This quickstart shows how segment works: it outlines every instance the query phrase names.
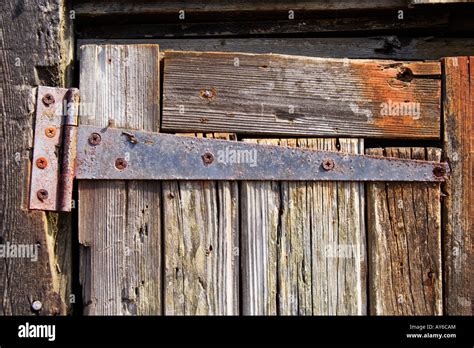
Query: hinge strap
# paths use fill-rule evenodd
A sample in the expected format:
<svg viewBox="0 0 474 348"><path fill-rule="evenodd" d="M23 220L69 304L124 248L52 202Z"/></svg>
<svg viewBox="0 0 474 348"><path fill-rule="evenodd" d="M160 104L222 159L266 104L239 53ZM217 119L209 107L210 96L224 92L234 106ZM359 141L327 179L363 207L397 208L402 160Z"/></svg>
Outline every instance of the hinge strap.
<svg viewBox="0 0 474 348"><path fill-rule="evenodd" d="M445 180L449 173L448 163L351 154L307 149L265 145L233 141L185 137L168 134L81 125L78 130L76 172L76 179L134 180L270 180L293 181L375 181L440 182Z"/></svg>
<svg viewBox="0 0 474 348"><path fill-rule="evenodd" d="M221 140L183 137L167 134L112 128L104 128L83 125L78 127L79 90L45 87L39 87L38 91L32 173L29 205L30 209L61 211L71 211L73 179L136 180L271 180L294 181L389 181L412 182L443 182L451 172L447 163L350 154L307 149L275 146Z"/></svg>

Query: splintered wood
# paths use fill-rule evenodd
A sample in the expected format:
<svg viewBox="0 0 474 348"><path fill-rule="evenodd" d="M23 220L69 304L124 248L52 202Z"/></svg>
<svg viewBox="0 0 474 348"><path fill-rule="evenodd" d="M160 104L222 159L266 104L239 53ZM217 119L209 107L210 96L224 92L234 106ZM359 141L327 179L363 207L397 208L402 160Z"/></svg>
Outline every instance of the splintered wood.
<svg viewBox="0 0 474 348"><path fill-rule="evenodd" d="M451 176L443 186L446 196L443 202L443 226L445 286L445 312L449 315L473 315L473 300L474 288L472 284L474 277L474 268L472 257L472 245L474 229L473 180L474 135L474 57L444 58L446 92L444 98L444 160L449 161L451 168Z"/></svg>
<svg viewBox="0 0 474 348"><path fill-rule="evenodd" d="M81 245L81 277L85 313L93 315L160 314L162 306L161 299L161 183L151 181L110 181L87 180L79 182L79 241ZM81 48L81 69L80 74L81 102L90 107L81 109L80 123L107 127L110 123L117 127L154 131L159 131L160 104L159 79L159 50L157 45L107 45L103 46L89 45Z"/></svg>
<svg viewBox="0 0 474 348"><path fill-rule="evenodd" d="M239 253L238 190L236 182L195 181L164 181L163 187L164 239L165 269L164 290L165 294L165 315L200 315L204 314L225 315L235 315L239 313ZM206 134L205 138L235 139L228 134ZM181 135L202 137L202 134L177 134Z"/></svg>
<svg viewBox="0 0 474 348"><path fill-rule="evenodd" d="M327 59L294 56L234 53L182 52L166 51L164 61L163 104L162 129L174 131L216 131L273 135L372 137L439 139L440 133L441 66L439 62L404 62L373 60Z"/></svg>
<svg viewBox="0 0 474 348"><path fill-rule="evenodd" d="M366 276L364 210L363 206L364 192L363 184L335 182L242 182L241 190L242 302L243 314L265 315L354 315L366 313ZM337 139L247 139L248 142L336 151ZM340 151L351 153L363 153L363 141L356 139L339 139Z"/></svg>
<svg viewBox="0 0 474 348"><path fill-rule="evenodd" d="M441 215L440 188L439 183L367 183L367 198L369 282L370 313L376 315L442 315ZM441 156L441 150L433 148L388 148L384 149L367 149L367 154L392 157L439 161Z"/></svg>

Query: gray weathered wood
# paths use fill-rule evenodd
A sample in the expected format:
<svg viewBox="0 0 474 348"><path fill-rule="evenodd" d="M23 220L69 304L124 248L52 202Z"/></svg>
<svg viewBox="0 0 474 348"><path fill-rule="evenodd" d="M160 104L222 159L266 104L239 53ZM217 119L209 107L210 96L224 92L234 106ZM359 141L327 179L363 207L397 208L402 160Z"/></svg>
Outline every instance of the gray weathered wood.
<svg viewBox="0 0 474 348"><path fill-rule="evenodd" d="M444 57L474 55L474 39L461 37L404 37L392 35L391 36L361 37L297 38L224 38L220 39L212 38L148 39L85 39L77 40L77 47L86 44L127 44L138 43L159 44L162 50L199 51L206 52L237 52L267 54L271 53L276 54L298 55L311 57L332 58L381 59L416 60L436 60Z"/></svg>
<svg viewBox="0 0 474 348"><path fill-rule="evenodd" d="M165 268L164 277L165 315L237 315L239 311L239 232L238 209L238 187L236 182L192 181L163 181L163 215ZM205 134L206 138L232 139L230 134ZM188 136L202 137L202 134L188 134Z"/></svg>
<svg viewBox="0 0 474 348"><path fill-rule="evenodd" d="M244 54L240 53L209 53L166 51L164 66L162 129L167 130L201 130L228 131L237 133L332 136L336 135L376 137L439 139L440 101L440 80L436 77L441 74L439 62L408 62L323 59L293 56ZM392 105L412 105L413 109L397 112ZM205 91L210 95L206 98Z"/></svg>
<svg viewBox="0 0 474 348"><path fill-rule="evenodd" d="M65 1L54 1L45 6L44 1L35 1L22 2L7 0L0 3L0 101L0 188L0 244L17 246L22 245L37 246L37 261L33 262L30 258L0 258L0 291L2 298L0 302L0 315L32 315L31 303L37 300L42 302L41 315L51 315L64 314L71 311L70 297L72 272L71 257L72 233L68 218L54 213L46 213L38 211L28 211L27 203L29 183L30 156L32 156L34 108L36 96L36 86L41 85L68 87L69 65L73 56L71 27L68 19L63 17Z"/></svg>
<svg viewBox="0 0 474 348"><path fill-rule="evenodd" d="M444 196L443 203L444 277L445 293L444 300L445 306L445 315L473 315L473 286L474 274L472 262L472 245L474 229L473 184L474 128L473 120L474 108L474 57L456 57L444 59L445 75L444 114L444 148L443 159L450 162L451 176L443 186Z"/></svg>
<svg viewBox="0 0 474 348"><path fill-rule="evenodd" d="M280 190L278 182L242 182L240 199L241 209L241 268L242 272L241 279L241 298L243 315L278 315L278 303L277 274L278 270L277 245L280 209ZM275 145L278 145L278 139L245 139L244 141Z"/></svg>
<svg viewBox="0 0 474 348"><path fill-rule="evenodd" d="M161 293L161 184L156 182L110 181L80 181L79 186L79 241L81 245L81 279L85 314L117 315L122 314L160 314L162 309ZM80 84L83 106L79 123L101 126L112 126L153 131L159 131L160 113L159 50L157 45L111 45L101 46L92 45L81 47L81 61Z"/></svg>
<svg viewBox="0 0 474 348"><path fill-rule="evenodd" d="M366 297L365 234L363 201L364 193L362 184L354 183L242 182L241 189L242 302L243 314L260 315L305 315L366 314ZM336 139L248 139L247 141L277 145L304 147L336 151ZM341 152L360 153L363 149L363 140L351 139L339 139Z"/></svg>
<svg viewBox="0 0 474 348"><path fill-rule="evenodd" d="M441 247L441 209L439 184L433 183L368 183L367 188L368 245L370 313L376 315L439 315L443 314ZM368 154L395 157L439 161L441 157L441 150L434 148L388 148L384 149L367 149Z"/></svg>

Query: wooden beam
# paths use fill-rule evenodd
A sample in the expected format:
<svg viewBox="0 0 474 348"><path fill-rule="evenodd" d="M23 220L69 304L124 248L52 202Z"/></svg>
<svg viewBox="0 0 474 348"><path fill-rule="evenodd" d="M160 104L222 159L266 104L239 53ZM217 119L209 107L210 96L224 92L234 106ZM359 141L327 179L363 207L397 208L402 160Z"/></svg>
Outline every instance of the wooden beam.
<svg viewBox="0 0 474 348"><path fill-rule="evenodd" d="M370 313L374 315L443 315L442 298L441 230L441 219L440 188L438 183L367 183L367 196L369 284ZM391 157L408 158L424 160L439 161L441 156L441 150L433 148L387 148L383 149L366 149L367 154Z"/></svg>
<svg viewBox="0 0 474 348"><path fill-rule="evenodd" d="M364 184L328 182L324 183L270 182L242 182L241 187L242 310L244 315L357 315L366 314L366 260L364 216ZM363 153L363 141L356 139L257 139L246 139L247 142L337 151L337 142L342 152Z"/></svg>
<svg viewBox="0 0 474 348"><path fill-rule="evenodd" d="M474 0L409 0L409 3L413 5L436 4L457 4L474 3Z"/></svg>
<svg viewBox="0 0 474 348"><path fill-rule="evenodd" d="M166 51L164 60L163 111L162 129L169 131L181 130L198 131L215 131L257 134L332 136L438 139L440 128L440 80L441 68L439 62L409 62L321 59L307 57L234 53L207 53Z"/></svg>
<svg viewBox="0 0 474 348"><path fill-rule="evenodd" d="M207 13L207 19L178 21L176 13L170 14L161 19L164 14L148 22L142 18L138 25L131 17L126 17L117 23L112 20L104 21L102 17L95 17L79 20L77 28L79 38L127 39L148 38L193 38L235 36L290 35L300 34L306 36L311 33L318 33L383 31L392 33L396 32L408 34L413 34L414 30L428 30L430 34L435 30L452 30L452 17L450 11L436 9L428 11L421 9L407 9L403 11L403 19L398 18L398 10L367 12L334 12L323 16L313 13L296 14L296 19L288 20L288 12L284 12L269 18L269 13L262 14L258 17L253 16L249 19L243 18L239 15L221 15L213 13ZM229 17L234 21L216 21L216 18ZM122 23L128 19L127 25Z"/></svg>
<svg viewBox="0 0 474 348"><path fill-rule="evenodd" d="M472 302L473 297L472 290L473 273L472 260L472 245L474 229L473 218L473 168L474 148L473 144L474 136L473 124L474 104L474 57L454 57L444 59L444 85L445 89L444 98L444 150L443 159L449 162L451 169L451 175L443 187L445 195L443 202L443 224L445 287L445 314L452 315L472 315L473 311Z"/></svg>
<svg viewBox="0 0 474 348"><path fill-rule="evenodd" d="M84 313L92 315L161 314L162 308L161 298L162 294L161 283L162 264L161 259L161 184L156 182L112 181L80 181L78 186L79 194L79 241L81 245L81 262L80 267L83 292ZM82 47L81 56L80 86L82 93L82 102L84 106L81 110L80 123L106 127L119 127L152 131L159 131L160 108L159 49L157 45L113 45L101 46L91 45Z"/></svg>
<svg viewBox="0 0 474 348"><path fill-rule="evenodd" d="M408 37L392 35L390 36L362 37L298 38L247 38L243 39L235 38L199 38L163 39L83 39L77 40L77 47L87 44L158 44L162 50L197 51L206 52L236 52L266 54L282 54L326 58L379 59L416 60L437 60L443 57L467 55L474 55L474 38L452 37Z"/></svg>
<svg viewBox="0 0 474 348"><path fill-rule="evenodd" d="M283 0L275 0L263 3L255 0L233 1L208 1L204 2L190 1L186 2L180 1L162 1L158 2L142 1L113 0L103 1L82 0L75 1L74 8L78 15L89 16L112 15L124 15L139 14L143 15L156 14L163 14L170 13L178 16L180 10L191 15L206 12L217 12L221 13L236 12L260 12L283 11L288 12L289 10L300 11L319 11L342 10L368 10L403 9L407 7L407 0L382 0L375 2L368 0L342 0L316 1L300 0L289 3Z"/></svg>
<svg viewBox="0 0 474 348"><path fill-rule="evenodd" d="M41 85L68 87L70 82L68 66L73 58L72 44L73 40L70 22L63 14L67 13L64 1L51 2L46 8L43 1L36 0L25 2L6 0L0 4L0 76L0 140L0 185L1 189L0 202L0 244L2 248L2 256L0 262L0 292L2 296L0 303L0 315L64 315L72 310L71 296L72 272L72 236L69 217L59 214L28 210L30 159L32 155L33 135L33 125L36 96L36 86ZM7 250L12 250L27 247L32 252L26 257L13 257L3 254ZM31 306L33 301L40 301L43 307L35 313Z"/></svg>
<svg viewBox="0 0 474 348"><path fill-rule="evenodd" d="M191 181L163 181L163 193L165 276L164 282L165 314L170 315L239 315L239 231L238 208L238 186L237 182ZM235 135L211 133L203 136L207 138L216 138L235 141ZM182 135L202 137L204 134L182 134Z"/></svg>

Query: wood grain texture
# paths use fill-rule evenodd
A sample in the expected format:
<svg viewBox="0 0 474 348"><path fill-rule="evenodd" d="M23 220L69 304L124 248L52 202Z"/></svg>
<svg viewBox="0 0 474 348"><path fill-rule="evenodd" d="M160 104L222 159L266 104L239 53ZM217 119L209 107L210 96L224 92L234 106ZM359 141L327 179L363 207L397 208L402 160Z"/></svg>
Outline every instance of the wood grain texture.
<svg viewBox="0 0 474 348"><path fill-rule="evenodd" d="M242 182L241 189L242 306L244 315L354 315L366 313L366 296L365 235L363 202L364 192L362 184L328 182L324 183L272 182ZM337 151L337 142L342 152L360 153L363 148L362 140L352 139L302 139L245 139L249 142Z"/></svg>
<svg viewBox="0 0 474 348"><path fill-rule="evenodd" d="M239 231L238 208L238 186L236 182L194 181L163 181L164 245L165 267L164 277L165 315L239 315ZM228 140L235 139L233 135L212 133L204 135L207 138L216 138ZM188 134L186 136L204 137L202 134Z"/></svg>
<svg viewBox="0 0 474 348"><path fill-rule="evenodd" d="M474 134L473 125L474 103L474 72L473 63L474 57L457 57L443 59L445 69L444 122L444 148L443 159L449 162L451 169L451 177L442 185L445 196L443 202L443 233L444 249L445 315L472 315L473 311L473 287L472 244L474 227L473 222L473 155L474 149L473 144Z"/></svg>
<svg viewBox="0 0 474 348"><path fill-rule="evenodd" d="M371 10L394 9L406 8L407 4L405 0L382 0L375 2L368 0L344 0L312 1L308 0L288 2L283 0L274 0L270 2L263 3L255 0L233 1L213 1L201 2L191 1L187 2L177 1L163 1L159 2L141 1L135 1L131 3L125 0L115 0L101 1L81 0L75 2L74 9L78 15L91 16L107 15L156 14L174 14L178 15L178 11L183 10L191 14L198 14L204 12L217 12L223 14L230 12L261 11L267 12L272 11L287 11L291 9L296 10L308 11L315 10Z"/></svg>
<svg viewBox="0 0 474 348"><path fill-rule="evenodd" d="M83 288L84 313L90 315L114 315L161 314L162 307L161 298L161 184L156 182L112 181L81 181L78 186L79 194L79 241L81 245L81 281ZM159 77L159 50L157 45L129 45L117 46L111 45L101 46L92 45L81 47L81 56L80 87L82 91L82 101L84 106L81 110L80 123L101 126L111 126L152 131L159 131L160 88Z"/></svg>
<svg viewBox="0 0 474 348"><path fill-rule="evenodd" d="M379 59L418 60L436 60L443 57L469 55L474 55L474 39L459 37L408 37L394 35L361 37L351 37L287 38L187 38L174 39L172 38L152 39L77 39L77 47L86 44L125 44L138 43L159 44L161 50L200 51L205 52L237 52L267 54L283 54L325 58Z"/></svg>
<svg viewBox="0 0 474 348"><path fill-rule="evenodd" d="M0 230L0 244L5 248L24 246L35 248L37 259L36 263L29 258L1 257L0 262L0 315L34 315L30 304L38 299L43 305L38 315L63 315L71 311L70 295L71 291L72 265L71 255L72 235L69 220L66 215L28 210L27 204L33 140L33 126L36 96L36 86L41 85L68 87L69 65L73 55L72 46L71 26L64 14L66 9L64 1L51 2L46 6L43 1L35 1L22 2L7 0L0 3L0 140Z"/></svg>
<svg viewBox="0 0 474 348"><path fill-rule="evenodd" d="M440 80L435 78L441 74L439 62L408 62L320 59L306 57L233 53L207 53L166 51L164 60L163 113L162 128L166 130L208 130L258 134L331 136L337 135L374 137L439 139L440 101ZM395 110L393 105L404 105L405 110ZM211 92L211 97L202 96L206 90Z"/></svg>
<svg viewBox="0 0 474 348"><path fill-rule="evenodd" d="M440 184L432 183L367 183L367 231L368 235L369 285L370 313L374 315L443 315L442 301L441 226ZM434 148L377 148L365 150L367 154L393 157L440 161L442 150Z"/></svg>
<svg viewBox="0 0 474 348"><path fill-rule="evenodd" d="M133 39L146 38L186 38L221 37L232 36L236 37L291 34L298 34L306 36L310 33L321 33L379 31L390 33L403 30L435 29L456 32L452 26L459 18L453 18L451 11L435 7L428 10L419 8L411 9L405 9L403 20L398 19L396 11L390 10L384 11L342 12L338 11L322 15L315 12L294 12L296 18L288 20L288 11L276 12L266 12L259 14L249 12L245 14L241 12L232 14L232 17L208 12L202 13L198 21L178 20L178 10L173 13L162 13L153 16L154 20L148 22L143 20L138 24L133 20L125 25L103 20L102 16L88 17L86 21L78 22L78 37L83 38ZM461 15L462 18L469 18L469 12ZM131 20L131 16L125 16L124 21ZM225 21L218 20L225 17Z"/></svg>
<svg viewBox="0 0 474 348"><path fill-rule="evenodd" d="M427 4L454 4L473 3L474 1L474 0L409 0L409 3L414 5Z"/></svg>

